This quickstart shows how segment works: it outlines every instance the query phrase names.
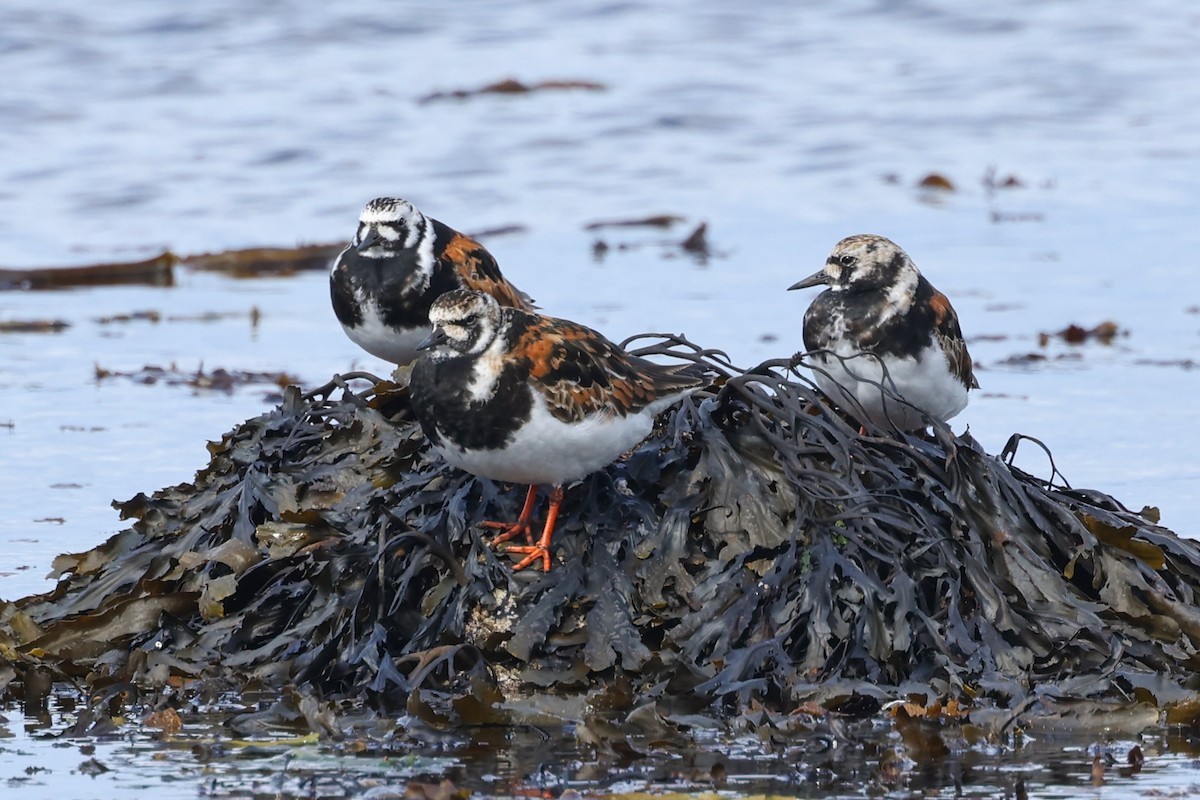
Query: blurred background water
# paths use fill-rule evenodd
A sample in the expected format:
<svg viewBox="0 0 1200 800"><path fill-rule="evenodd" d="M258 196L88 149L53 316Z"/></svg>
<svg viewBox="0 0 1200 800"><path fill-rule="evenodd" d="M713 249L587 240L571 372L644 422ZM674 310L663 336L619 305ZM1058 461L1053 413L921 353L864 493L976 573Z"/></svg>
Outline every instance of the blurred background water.
<svg viewBox="0 0 1200 800"><path fill-rule="evenodd" d="M836 4L687 2L310 2L167 4L136 0L106 7L84 2L8 0L0 15L0 267L63 266L146 258L168 248L180 254L346 240L365 201L381 193L402 196L462 231L522 225L521 233L484 238L508 275L550 312L595 326L615 338L646 330L681 332L745 365L801 350L800 319L812 295L783 289L818 268L838 238L874 231L896 239L957 306L984 388L955 422L996 453L1015 430L1043 439L1071 483L1111 492L1131 507L1160 506L1165 524L1190 535L1200 493L1194 412L1200 350L1200 9L1182 0L999 3L895 0ZM42 590L54 554L88 548L123 526L108 502L190 478L207 460L204 443L272 404L261 386L220 393L96 376L96 368L134 372L147 365L285 371L311 387L346 369L386 370L344 338L329 310L324 272L249 281L181 269L176 286L0 292L0 321L50 319L70 323L61 333L0 333L0 597ZM603 87L426 100L433 93L476 88L504 79L590 81ZM1110 345L1039 345L1037 334L1112 319L1126 332ZM685 218L671 230L583 229L589 222L667 213ZM703 221L713 254L696 259L674 245ZM148 309L162 318L103 324L97 318ZM1023 448L1017 463L1048 475L1046 458ZM953 191L917 187L931 173L950 180Z"/></svg>

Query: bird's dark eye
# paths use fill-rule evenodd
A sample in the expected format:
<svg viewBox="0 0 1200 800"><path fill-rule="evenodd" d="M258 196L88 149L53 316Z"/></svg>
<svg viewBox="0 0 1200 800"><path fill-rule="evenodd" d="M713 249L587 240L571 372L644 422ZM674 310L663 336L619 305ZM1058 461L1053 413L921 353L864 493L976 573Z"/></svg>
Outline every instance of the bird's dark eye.
<svg viewBox="0 0 1200 800"><path fill-rule="evenodd" d="M844 267L852 267L857 261L857 257L849 254L845 254L838 257L839 264Z"/></svg>

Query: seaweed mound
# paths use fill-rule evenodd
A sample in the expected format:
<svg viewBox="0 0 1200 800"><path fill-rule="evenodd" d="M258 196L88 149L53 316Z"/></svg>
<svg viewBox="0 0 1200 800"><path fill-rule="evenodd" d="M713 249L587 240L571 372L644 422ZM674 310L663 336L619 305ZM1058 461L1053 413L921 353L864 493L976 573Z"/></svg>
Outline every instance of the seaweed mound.
<svg viewBox="0 0 1200 800"><path fill-rule="evenodd" d="M307 395L290 389L279 408L242 424L210 447L212 460L193 481L116 504L133 525L90 552L59 557L54 591L0 605L0 652L10 663L0 680L13 686L40 673L102 687L135 685L145 692L293 687L322 699L450 719L498 719L523 698L551 696L656 708L669 713L876 709L897 697L1003 712L1009 720L1070 701L1139 705L1154 723L1164 709L1196 705L1189 681L1200 663L1200 548L1157 524L1152 509L1135 514L1107 495L1039 479L1010 466L1009 452L995 457L943 425L914 436L872 429L860 434L798 371L799 358L738 371L718 356L677 341L645 346L636 352L689 358L723 372L721 385L666 412L636 451L568 489L556 532L554 569L511 572L512 558L490 547L481 520L515 518L524 492L450 469L430 452L410 411L406 391L384 381L356 394L342 377Z"/></svg>

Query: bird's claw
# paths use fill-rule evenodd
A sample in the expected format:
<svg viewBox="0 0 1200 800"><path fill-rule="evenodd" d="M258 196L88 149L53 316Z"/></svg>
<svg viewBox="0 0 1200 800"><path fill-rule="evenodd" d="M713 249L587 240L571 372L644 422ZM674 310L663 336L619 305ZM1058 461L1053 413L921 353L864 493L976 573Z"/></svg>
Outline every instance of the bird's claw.
<svg viewBox="0 0 1200 800"><path fill-rule="evenodd" d="M517 553L526 553L526 557L512 567L513 571L519 571L541 559L544 572L550 572L551 566L550 553L548 547L540 544L532 544L525 546L512 546L506 549L508 552Z"/></svg>
<svg viewBox="0 0 1200 800"><path fill-rule="evenodd" d="M523 535L527 544L532 546L533 542L532 527L528 520L523 521L519 520L514 523L506 523L498 521L484 521L480 523L481 527L501 530L501 532L492 539L490 543L493 547L517 537Z"/></svg>

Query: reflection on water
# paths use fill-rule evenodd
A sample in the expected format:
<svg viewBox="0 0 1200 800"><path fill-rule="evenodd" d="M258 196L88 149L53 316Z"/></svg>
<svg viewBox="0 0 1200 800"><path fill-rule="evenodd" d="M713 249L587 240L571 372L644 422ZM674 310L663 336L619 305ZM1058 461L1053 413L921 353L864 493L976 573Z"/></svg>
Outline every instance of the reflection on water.
<svg viewBox="0 0 1200 800"><path fill-rule="evenodd" d="M67 708L22 717L19 708L0 708L9 721L0 723L0 784L31 799L77 796L134 797L149 790L158 798L448 797L434 790L443 780L471 796L556 797L572 790L590 797L636 797L720 792L729 797L773 795L819 798L867 796L1076 798L1094 792L1106 797L1173 796L1172 788L1196 784L1196 744L1185 737L1147 736L1134 740L1097 736L1019 736L997 744L965 737L958 726L925 725L898 732L890 726L871 722L843 723L808 737L764 742L752 736L719 735L696 728L665 738L635 733L600 748L581 742L571 725L457 727L453 732L428 729L405 717L406 730L387 735L388 724L351 731L342 742L320 741L302 731L276 731L240 736L223 723L224 715L185 712L181 730L165 732L132 720L96 737L62 735L73 719ZM1145 759L1137 768L1129 766L1134 749Z"/></svg>
<svg viewBox="0 0 1200 800"><path fill-rule="evenodd" d="M0 267L69 265L254 246L347 240L362 202L378 194L400 194L465 232L521 224L526 232L486 240L507 274L552 313L589 323L617 339L642 330L680 331L747 364L800 348L800 317L810 297L783 289L821 264L835 241L868 230L896 239L955 304L980 367L981 393L957 420L995 453L1015 430L1043 439L1072 483L1110 491L1135 508L1157 504L1167 525L1191 534L1200 493L1193 405L1200 359L1200 231L1194 220L1200 201L1200 13L1183 0L1078 5L1038 3L863 2L833 7L783 3L747 7L718 2L407 3L402 12L367 2L167 5L137 0L110 9L72 0L50 4L13 0L0 7ZM386 369L345 340L329 312L324 275L239 281L184 270L175 288L127 287L0 295L0 320L51 319L70 324L60 333L0 333L0 476L6 512L0 520L0 597L42 590L54 553L85 549L123 525L107 503L186 479L208 459L204 443L270 405L263 391L214 392L95 378L97 367L130 373L149 366L288 372L311 386L347 368ZM420 101L433 93L472 90L511 76L524 81L584 80L606 88ZM1036 333L1110 319L1130 332L1109 345L1038 346ZM587 222L672 213L684 219L671 230L586 230ZM714 255L701 262L670 246L705 221ZM147 310L162 318L103 325L96 318ZM916 188L930 172L950 178L954 191ZM1050 467L1032 450L1018 462L1043 475ZM1004 360L1034 352L1048 359L1011 365Z"/></svg>

